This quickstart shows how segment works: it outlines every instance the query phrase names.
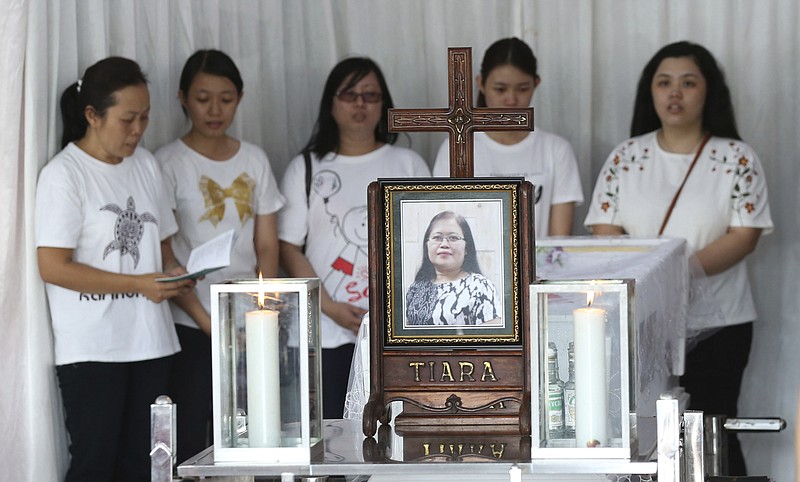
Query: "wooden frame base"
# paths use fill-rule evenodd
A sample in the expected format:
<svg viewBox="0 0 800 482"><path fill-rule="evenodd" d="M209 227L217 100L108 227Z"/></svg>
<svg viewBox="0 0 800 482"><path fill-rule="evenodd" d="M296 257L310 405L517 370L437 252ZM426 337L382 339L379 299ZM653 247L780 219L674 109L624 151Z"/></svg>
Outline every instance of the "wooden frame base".
<svg viewBox="0 0 800 482"><path fill-rule="evenodd" d="M478 434L529 435L531 431L530 349L529 342L529 294L527 288L535 276L531 184L523 181L520 190L520 280L521 284L520 315L521 340L518 345L507 347L402 348L386 347L384 343L385 321L383 317L386 300L381 295L384 291L385 267L379 255L385 237L380 186L377 182L370 185L368 193L369 210L370 294L370 398L363 413L363 433L369 437L375 434L379 423L387 424L392 417L387 408L391 401L403 401L403 412L395 420L395 430L401 434Z"/></svg>

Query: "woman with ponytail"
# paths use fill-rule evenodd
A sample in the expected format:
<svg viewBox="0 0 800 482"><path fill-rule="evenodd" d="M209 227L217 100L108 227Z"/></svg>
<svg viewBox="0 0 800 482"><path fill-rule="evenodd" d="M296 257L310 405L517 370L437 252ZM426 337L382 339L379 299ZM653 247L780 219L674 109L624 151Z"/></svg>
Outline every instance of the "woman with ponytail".
<svg viewBox="0 0 800 482"><path fill-rule="evenodd" d="M180 349L169 308L163 301L188 290L192 281L161 282L157 279L186 272L175 264L168 239L178 229L164 191L159 166L151 154L138 146L148 122L150 102L145 76L135 61L114 56L100 61L87 69L82 79L68 87L60 99L64 126L62 149L42 170L38 183L35 213L36 243L40 275L45 282L53 326L56 368L70 439L71 461L66 481L150 481L149 409L156 397L167 392L172 356Z"/></svg>

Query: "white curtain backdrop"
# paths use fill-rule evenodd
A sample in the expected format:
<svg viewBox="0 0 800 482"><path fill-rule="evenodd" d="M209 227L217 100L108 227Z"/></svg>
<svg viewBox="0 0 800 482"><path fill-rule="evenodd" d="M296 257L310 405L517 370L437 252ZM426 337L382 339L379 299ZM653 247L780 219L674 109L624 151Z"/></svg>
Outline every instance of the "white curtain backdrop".
<svg viewBox="0 0 800 482"><path fill-rule="evenodd" d="M742 415L786 417L790 428L783 433L742 436L750 471L784 481L793 480L795 410L800 374L797 274L800 265L798 200L800 103L797 93L800 77L800 7L796 0L559 0L404 0L6 0L0 14L0 250L0 305L0 478L4 481L60 481L68 464L67 440L53 365L52 340L43 288L36 266L32 221L34 192L38 171L58 149L60 131L58 96L92 63L111 54L137 59L149 76L152 106L151 122L143 144L152 151L185 132L187 126L176 98L180 70L187 56L198 48L219 48L233 56L244 76L245 95L231 133L266 149L277 177L307 140L317 112L322 85L332 65L348 55L367 55L382 65L397 107L443 107L446 102L446 47L472 46L475 74L483 51L498 37L519 36L530 44L539 58L542 83L534 97L536 125L566 137L575 148L587 199L601 165L611 148L628 135L636 82L643 65L661 45L684 38L706 45L724 66L733 94L741 134L761 155L769 186L776 233L763 239L749 261L760 315L740 406ZM414 134L402 139L431 163L442 135ZM576 218L576 234L586 234L580 225L586 210L581 207Z"/></svg>

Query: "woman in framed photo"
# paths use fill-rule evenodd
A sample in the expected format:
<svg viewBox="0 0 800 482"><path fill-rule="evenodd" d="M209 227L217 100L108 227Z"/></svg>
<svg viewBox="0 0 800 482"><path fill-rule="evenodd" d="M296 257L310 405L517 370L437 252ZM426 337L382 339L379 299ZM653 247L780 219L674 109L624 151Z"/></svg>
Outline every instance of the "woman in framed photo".
<svg viewBox="0 0 800 482"><path fill-rule="evenodd" d="M406 324L411 326L418 325L481 325L500 321L502 312L501 299L492 282L481 273L472 231L464 217L451 211L442 211L432 218L425 232L422 253L422 264L406 294Z"/></svg>

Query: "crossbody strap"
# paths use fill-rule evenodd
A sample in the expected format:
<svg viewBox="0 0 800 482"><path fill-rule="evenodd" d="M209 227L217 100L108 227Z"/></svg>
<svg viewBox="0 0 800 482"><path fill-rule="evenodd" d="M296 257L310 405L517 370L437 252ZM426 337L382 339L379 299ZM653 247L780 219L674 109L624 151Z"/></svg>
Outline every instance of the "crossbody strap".
<svg viewBox="0 0 800 482"><path fill-rule="evenodd" d="M311 188L312 176L312 165L309 151L304 149L302 152L304 158L305 172L305 190L307 205L309 202Z"/></svg>
<svg viewBox="0 0 800 482"><path fill-rule="evenodd" d="M710 134L707 134L702 141L693 160L690 165L686 174L682 182L674 196L670 205L664 218L658 234L661 235L664 231L679 197L686 182L701 155L704 148L711 136Z"/></svg>

